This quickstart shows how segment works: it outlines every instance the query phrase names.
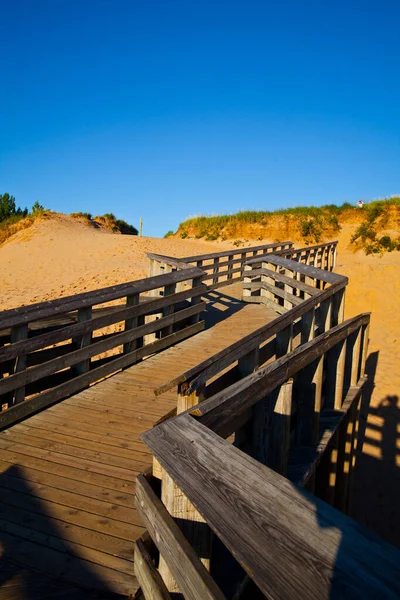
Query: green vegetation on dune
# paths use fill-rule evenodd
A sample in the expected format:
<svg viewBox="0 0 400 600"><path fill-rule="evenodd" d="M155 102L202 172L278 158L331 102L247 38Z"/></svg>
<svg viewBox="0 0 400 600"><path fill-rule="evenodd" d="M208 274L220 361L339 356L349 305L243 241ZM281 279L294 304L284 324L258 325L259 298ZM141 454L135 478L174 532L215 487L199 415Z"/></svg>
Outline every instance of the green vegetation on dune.
<svg viewBox="0 0 400 600"><path fill-rule="evenodd" d="M38 217L49 217L53 214L51 210L45 209L37 200L33 205L30 212L27 208L23 209L17 206L15 197L7 193L0 194L0 245L17 232L30 227ZM117 219L113 213L106 213L105 215L92 217L91 213L81 212L71 213L71 217L86 221L97 227L100 225L107 228L116 233L121 233L127 235L138 235L138 230L133 226L121 219Z"/></svg>
<svg viewBox="0 0 400 600"><path fill-rule="evenodd" d="M339 207L334 205L328 205L321 207L299 207L270 211L241 211L237 214L209 216L199 216L188 219L179 225L177 234L183 237L205 238L206 240L227 239L236 236L242 226L257 226L265 230L279 217L288 225L290 221L296 222L301 236L308 243L319 242L324 233L333 234L340 230L338 216L344 212L354 207L347 203Z"/></svg>
<svg viewBox="0 0 400 600"><path fill-rule="evenodd" d="M290 236L307 244L320 242L339 233L342 222L358 224L353 236L352 241L357 249L364 249L366 253L380 253L385 251L400 250L400 196L366 203L362 209L347 202L339 206L332 204L319 207L303 206L271 211L242 211L231 215L197 216L186 220L179 225L175 235L184 238L193 238L210 240L223 239L234 239L238 237L279 238ZM170 230L165 237L173 235ZM390 234L385 230L391 230Z"/></svg>
<svg viewBox="0 0 400 600"><path fill-rule="evenodd" d="M71 217L83 220L90 222L99 224L108 228L115 233L121 233L125 235L138 235L138 230L133 226L129 224L125 221L121 219L117 219L113 213L107 213L101 216L97 216L93 217L91 213L81 212L71 213L70 215Z"/></svg>
<svg viewBox="0 0 400 600"><path fill-rule="evenodd" d="M365 221L361 223L352 236L351 241L357 248L363 248L366 254L381 254L384 252L400 251L400 197L394 197L389 199L381 201L375 201L365 205L363 210L365 211Z"/></svg>

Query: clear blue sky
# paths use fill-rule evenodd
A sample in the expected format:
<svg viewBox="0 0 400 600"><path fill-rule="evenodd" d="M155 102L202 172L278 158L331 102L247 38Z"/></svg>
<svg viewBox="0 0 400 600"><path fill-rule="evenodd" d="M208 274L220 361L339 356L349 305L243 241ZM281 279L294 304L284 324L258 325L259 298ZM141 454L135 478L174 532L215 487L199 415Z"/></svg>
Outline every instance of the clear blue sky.
<svg viewBox="0 0 400 600"><path fill-rule="evenodd" d="M18 204L30 207L35 200L56 211L113 212L137 226L142 215L145 235L162 235L189 215L233 212L242 209L268 209L305 204L337 203L400 194L400 2L396 0L275 1L233 0L0 0L0 27L2 50L0 57L0 191L15 194Z"/></svg>

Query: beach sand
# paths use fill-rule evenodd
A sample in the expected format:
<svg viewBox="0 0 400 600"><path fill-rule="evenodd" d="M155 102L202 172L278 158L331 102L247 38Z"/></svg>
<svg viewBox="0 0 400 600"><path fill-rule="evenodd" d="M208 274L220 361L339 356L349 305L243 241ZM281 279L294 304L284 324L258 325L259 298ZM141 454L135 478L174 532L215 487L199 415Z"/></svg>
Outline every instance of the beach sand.
<svg viewBox="0 0 400 600"><path fill-rule="evenodd" d="M354 516L392 542L400 546L400 521L397 515L400 498L400 440L400 315L400 251L382 256L367 256L361 252L356 253L348 246L354 226L346 224L339 235L338 258L336 271L349 277L349 284L346 294L345 315L350 317L363 312L372 312L368 366L369 380L365 401L370 401L370 407L363 409L360 432L363 445L358 464L353 511ZM171 238L165 239L119 235L93 228L62 215L36 222L31 228L20 232L0 248L1 310L78 293L142 278L147 276L147 251L173 256L183 256L212 252L233 247L233 240L220 243L200 240ZM245 245L261 245L259 239Z"/></svg>

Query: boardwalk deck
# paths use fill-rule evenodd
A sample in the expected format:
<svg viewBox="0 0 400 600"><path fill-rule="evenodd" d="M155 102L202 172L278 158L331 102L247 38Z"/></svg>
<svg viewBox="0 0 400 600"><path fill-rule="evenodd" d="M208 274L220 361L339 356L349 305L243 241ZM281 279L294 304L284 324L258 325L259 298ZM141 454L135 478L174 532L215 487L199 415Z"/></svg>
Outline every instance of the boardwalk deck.
<svg viewBox="0 0 400 600"><path fill-rule="evenodd" d="M136 592L137 584L133 574L133 543L144 530L134 507L135 477L151 464L152 456L138 436L176 405L176 393L174 389L156 399L154 389L276 317L276 312L263 305L247 305L239 301L241 290L239 283L209 294L207 300L206 330L8 429L0 433L0 543L5 566L0 571L0 598L20 600L50 597L81 598L83 587L91 591L89 598L127 596Z"/></svg>

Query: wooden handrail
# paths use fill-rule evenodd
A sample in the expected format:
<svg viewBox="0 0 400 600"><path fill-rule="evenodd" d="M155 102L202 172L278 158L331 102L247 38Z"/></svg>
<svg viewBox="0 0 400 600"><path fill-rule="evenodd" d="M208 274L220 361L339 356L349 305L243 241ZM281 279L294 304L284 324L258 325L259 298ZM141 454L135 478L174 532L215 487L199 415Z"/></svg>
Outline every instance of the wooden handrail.
<svg viewBox="0 0 400 600"><path fill-rule="evenodd" d="M148 252L147 251L147 256L149 259L164 263L174 268L179 269L189 269L193 268L193 265L187 262L183 259L171 257L164 255Z"/></svg>
<svg viewBox="0 0 400 600"><path fill-rule="evenodd" d="M321 248L333 246L333 247L338 245L338 240L334 240L336 241L329 242L325 242L320 244L298 248L295 248L287 250L288 251L283 250L281 254L288 253L292 253L292 252L296 253L308 251L312 250L316 250Z"/></svg>
<svg viewBox="0 0 400 600"><path fill-rule="evenodd" d="M355 522L316 497L292 484L286 479L239 450L189 415L185 414L164 423L149 431L142 436L163 467L193 504L217 536L234 556L263 593L269 598L305 600L345 596L347 592L355 599L396 598L400 596L400 552Z"/></svg>
<svg viewBox="0 0 400 600"><path fill-rule="evenodd" d="M4 343L0 348L0 398L3 409L0 413L0 428L7 427L24 418L150 355L160 351L204 329L204 322L199 319L205 306L200 297L208 289L201 283L202 271L196 268L189 268L137 281L56 300L10 310L0 313L0 324L7 326L9 333L3 332ZM124 299L118 305L93 311L93 305L111 302L118 299ZM146 293L153 290L161 290L161 296L140 298L140 293ZM177 285L187 281L190 287L176 293ZM109 332L106 328L118 325L118 330ZM104 355L112 350L112 356Z"/></svg>
<svg viewBox="0 0 400 600"><path fill-rule="evenodd" d="M288 246L293 247L293 241L284 241L282 242L277 242L269 244L252 247L235 248L235 249L224 251L200 255L196 255L187 257L182 257L181 261L182 260L187 263L199 261L210 260L216 258L246 253L259 251L265 249L274 249L278 247L284 246Z"/></svg>
<svg viewBox="0 0 400 600"><path fill-rule="evenodd" d="M264 257L262 256L246 261L247 265L259 264L263 262L267 262L276 266L291 270L295 270L302 274L313 278L320 279L328 283L336 283L342 276L338 274L320 269L315 267L294 261L284 257L273 255L268 255Z"/></svg>
<svg viewBox="0 0 400 600"><path fill-rule="evenodd" d="M9 328L56 315L62 314L85 307L106 303L130 295L143 293L169 285L198 277L202 277L203 272L195 267L191 269L173 272L122 284L116 286L112 286L44 302L29 305L0 312L0 330Z"/></svg>
<svg viewBox="0 0 400 600"><path fill-rule="evenodd" d="M288 354L251 374L190 410L190 414L197 418L210 429L222 436L227 437L235 431L236 425L235 421L239 415L244 413L261 399L290 378L298 371L317 359L361 326L369 324L370 313L365 313L346 321L336 326L312 340L300 346Z"/></svg>
<svg viewBox="0 0 400 600"><path fill-rule="evenodd" d="M157 396L180 384L191 382L181 390L186 394L190 394L215 375L274 335L281 331L323 302L345 288L348 283L348 278L344 276L335 274L335 281L324 290L318 290L311 288L315 292L313 296L307 299L284 314L279 316L271 322L227 347L206 360L162 385L153 392ZM290 280L292 285L300 283L295 280ZM322 273L318 268L318 278Z"/></svg>

